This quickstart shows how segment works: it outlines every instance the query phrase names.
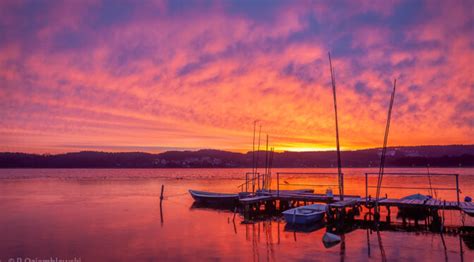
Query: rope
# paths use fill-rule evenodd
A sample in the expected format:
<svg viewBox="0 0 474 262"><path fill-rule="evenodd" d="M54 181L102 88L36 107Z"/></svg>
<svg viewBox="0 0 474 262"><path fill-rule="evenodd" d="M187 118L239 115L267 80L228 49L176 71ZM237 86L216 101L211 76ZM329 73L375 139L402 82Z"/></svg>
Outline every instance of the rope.
<svg viewBox="0 0 474 262"><path fill-rule="evenodd" d="M187 192L183 193L170 195L166 195L165 199L166 199L179 196L183 196L188 194L190 193Z"/></svg>

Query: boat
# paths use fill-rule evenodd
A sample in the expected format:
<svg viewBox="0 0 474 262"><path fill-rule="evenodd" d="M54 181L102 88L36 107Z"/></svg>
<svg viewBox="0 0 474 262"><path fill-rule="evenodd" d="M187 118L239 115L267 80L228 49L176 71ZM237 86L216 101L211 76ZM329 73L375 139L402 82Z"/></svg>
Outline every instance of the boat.
<svg viewBox="0 0 474 262"><path fill-rule="evenodd" d="M416 207L400 207L397 216L403 218L403 217L411 219L420 220L422 220L429 216L429 210L428 208ZM418 194L415 194L403 197L402 200L422 200L425 204L429 199L433 198L430 196L421 194L417 193Z"/></svg>
<svg viewBox="0 0 474 262"><path fill-rule="evenodd" d="M425 195L417 193L418 194L415 194L403 197L404 198L400 198L403 200L421 200L426 202L427 201L432 198L431 196L427 195Z"/></svg>
<svg viewBox="0 0 474 262"><path fill-rule="evenodd" d="M327 205L321 204L314 204L293 208L282 212L287 223L294 224L310 224L315 223L322 220L327 210Z"/></svg>
<svg viewBox="0 0 474 262"><path fill-rule="evenodd" d="M238 204L239 194L235 193L220 193L201 191L193 190L189 190L189 192L193 198L196 202L204 204L219 205L234 205Z"/></svg>

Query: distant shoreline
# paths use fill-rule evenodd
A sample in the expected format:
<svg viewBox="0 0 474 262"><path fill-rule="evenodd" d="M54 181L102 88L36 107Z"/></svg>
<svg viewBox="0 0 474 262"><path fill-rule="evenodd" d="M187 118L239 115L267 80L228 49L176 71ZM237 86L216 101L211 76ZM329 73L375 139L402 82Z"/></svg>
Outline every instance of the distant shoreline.
<svg viewBox="0 0 474 262"><path fill-rule="evenodd" d="M336 151L298 152L277 152L273 153L264 151L241 153L206 149L195 151L172 151L156 154L136 152L115 153L88 151L50 155L44 155L20 153L0 153L0 168L102 168L112 168L116 169L131 168L236 168L246 168L251 169L254 164L254 159L258 159L258 167L263 169L267 162L274 168L335 168L337 164ZM386 162L385 166L392 168L424 168L428 167L447 168L474 167L474 145L450 145L448 146L424 146L402 147L391 147L387 149ZM341 151L342 168L378 168L380 161L380 148L349 151Z"/></svg>

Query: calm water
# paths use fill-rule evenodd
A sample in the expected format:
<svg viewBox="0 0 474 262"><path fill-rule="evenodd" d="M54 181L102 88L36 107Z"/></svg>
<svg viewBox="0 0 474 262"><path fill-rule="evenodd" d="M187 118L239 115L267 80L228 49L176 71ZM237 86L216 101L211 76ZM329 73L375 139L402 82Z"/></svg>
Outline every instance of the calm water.
<svg viewBox="0 0 474 262"><path fill-rule="evenodd" d="M456 235L445 234L446 251L439 234L410 232L370 232L360 229L345 234L343 243L327 249L321 241L325 228L308 233L286 230L284 222L274 219L253 224L241 224L242 219L239 215L232 221L232 212L192 207L192 199L186 191L191 188L205 190L235 192L247 169L48 169L34 170L24 169L0 170L0 261L6 261L10 258L53 258L66 259L79 258L83 261L114 260L194 260L286 261L291 260L310 261L341 260L352 261L381 260L382 250L388 261L461 261L474 261L473 243ZM347 194L365 195L365 172L375 172L375 169L344 169ZM474 194L474 169L430 169L432 173L460 173L461 197ZM335 176L282 175L281 180L291 184L331 184L336 182ZM396 176L384 178L384 185L426 187L430 184L427 176L410 178ZM398 197L415 193L429 194L428 189L385 189L382 194L387 193L389 197ZM432 187L455 187L454 179L450 177L431 177ZM445 216L450 224L460 224L462 218L458 212L447 212ZM273 171L308 172L335 172L330 169L281 169ZM456 196L453 191L437 191L438 197L447 200L455 200ZM165 200L160 214L159 196L161 184L165 184ZM389 169L388 172L427 172L423 169ZM464 224L474 226L473 218L465 217ZM323 192L327 187L315 187L316 191ZM371 177L370 183L375 185L376 177ZM293 189L298 187L282 186Z"/></svg>

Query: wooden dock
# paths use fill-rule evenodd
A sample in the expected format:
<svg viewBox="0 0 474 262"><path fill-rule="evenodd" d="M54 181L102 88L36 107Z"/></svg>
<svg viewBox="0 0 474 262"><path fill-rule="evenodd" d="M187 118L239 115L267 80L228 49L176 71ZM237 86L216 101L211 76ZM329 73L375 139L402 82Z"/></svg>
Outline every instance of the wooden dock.
<svg viewBox="0 0 474 262"><path fill-rule="evenodd" d="M331 197L323 194L319 194L300 192L293 192L288 191L280 193L276 191L271 192L261 192L257 195L253 195L239 199L239 203L244 207L245 212L260 212L280 210L280 212L293 207L298 206L316 203L323 203L328 204L329 209L329 213L334 214L344 212L348 209L355 210L362 206L372 210L376 204L374 199L368 199L353 195L345 195L343 201L338 194ZM378 206L387 208L390 212L390 207L403 208L413 208L422 210L427 209L435 211L440 210L459 210L471 216L474 214L474 203L451 201L443 201L435 199L430 199L426 201L415 199L384 198L378 201Z"/></svg>
<svg viewBox="0 0 474 262"><path fill-rule="evenodd" d="M365 173L365 197L354 195L332 195L331 191L327 194L315 194L313 190L304 189L296 190L280 190L280 185L287 188L290 186L307 186L329 188L334 188L337 184L312 184L302 183L292 184L285 180L280 184L280 176L285 175L295 176L300 174L305 175L322 176L326 177L335 175L332 173L302 173L282 172L277 173L276 186L276 190L270 187L271 183L267 183L265 187L259 187L266 184L259 180L262 176L258 175L254 175L252 179L246 178L246 182L239 186L245 194L238 200L243 209L243 215L246 220L266 214L277 215L286 210L292 208L317 203L323 203L328 205L326 217L329 224L342 225L346 222L353 222L360 213L365 208L369 210L364 216L364 220L367 219L382 222L380 218L380 211L383 206L387 211L386 222L390 223L391 215L391 208L395 208L404 213L402 217L404 223L408 220L414 219L417 225L420 218L414 217L408 217L414 212L429 216L429 220L437 223L442 220L440 216L445 214L439 211L447 210L457 210L470 216L474 216L474 203L460 201L460 194L458 174L431 174L431 176L445 176L452 177L455 186L435 188L430 187L388 186L381 186L381 188L394 188L416 190L449 190L456 191L456 197L457 201L448 201L430 198L426 200L414 199L390 198L386 195L376 200L369 195L369 189L374 187L369 184L369 177L374 173ZM387 173L387 175L410 176L422 176L425 174L413 173ZM243 190L250 188L256 187L256 191L249 192ZM272 179L267 174L266 179Z"/></svg>
<svg viewBox="0 0 474 262"><path fill-rule="evenodd" d="M405 199L387 198L378 201L378 206L391 207L400 207L404 208L408 207L417 208L434 208L440 210L460 210L468 214L473 214L474 210L474 203L470 202L445 201L434 199L430 199L426 201L415 199ZM371 199L364 199L366 198L358 200L362 203L361 204L369 208L375 207L375 200Z"/></svg>

